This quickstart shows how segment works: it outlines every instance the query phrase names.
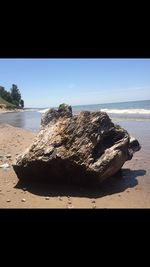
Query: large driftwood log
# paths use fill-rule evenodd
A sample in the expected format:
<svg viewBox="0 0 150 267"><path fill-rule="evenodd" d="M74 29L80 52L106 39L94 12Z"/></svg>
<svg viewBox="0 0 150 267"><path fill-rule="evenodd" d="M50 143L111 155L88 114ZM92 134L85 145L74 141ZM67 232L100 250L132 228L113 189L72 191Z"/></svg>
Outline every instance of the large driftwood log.
<svg viewBox="0 0 150 267"><path fill-rule="evenodd" d="M101 111L93 112L85 111L73 116L71 106L62 103L57 110L49 109L43 116L41 122L41 129L33 143L23 154L19 155L13 167L19 179L25 178L44 179L48 179L53 182L85 184L98 182L98 183L118 172L126 161L131 159L134 152L139 150L140 148L139 142L134 138L129 136L128 132L119 126L114 124L106 113Z"/></svg>

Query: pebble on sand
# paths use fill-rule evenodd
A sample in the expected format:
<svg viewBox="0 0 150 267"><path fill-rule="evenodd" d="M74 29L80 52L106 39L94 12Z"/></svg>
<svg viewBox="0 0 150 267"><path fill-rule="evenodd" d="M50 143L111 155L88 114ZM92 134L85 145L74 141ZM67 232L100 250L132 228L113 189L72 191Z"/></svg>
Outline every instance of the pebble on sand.
<svg viewBox="0 0 150 267"><path fill-rule="evenodd" d="M72 204L72 203L69 199L68 204Z"/></svg>
<svg viewBox="0 0 150 267"><path fill-rule="evenodd" d="M46 200L49 200L49 197L45 197Z"/></svg>
<svg viewBox="0 0 150 267"><path fill-rule="evenodd" d="M6 163L1 165L0 164L0 168L6 168L10 167L10 165Z"/></svg>
<svg viewBox="0 0 150 267"><path fill-rule="evenodd" d="M96 203L96 201L94 200L92 200L92 203Z"/></svg>
<svg viewBox="0 0 150 267"><path fill-rule="evenodd" d="M91 207L93 208L91 209L96 209L96 205L95 205Z"/></svg>
<svg viewBox="0 0 150 267"><path fill-rule="evenodd" d="M23 198L21 201L24 202L27 200Z"/></svg>
<svg viewBox="0 0 150 267"><path fill-rule="evenodd" d="M24 187L23 190L24 191L26 191L28 189Z"/></svg>
<svg viewBox="0 0 150 267"><path fill-rule="evenodd" d="M6 155L7 158L11 158L11 155Z"/></svg>
<svg viewBox="0 0 150 267"><path fill-rule="evenodd" d="M9 199L7 199L7 202L11 202L11 200Z"/></svg>

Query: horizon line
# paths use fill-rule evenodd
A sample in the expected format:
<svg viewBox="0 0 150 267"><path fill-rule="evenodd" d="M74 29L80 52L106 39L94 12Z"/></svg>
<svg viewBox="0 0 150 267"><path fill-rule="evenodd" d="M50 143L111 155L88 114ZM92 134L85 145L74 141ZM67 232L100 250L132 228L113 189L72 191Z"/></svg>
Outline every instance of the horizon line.
<svg viewBox="0 0 150 267"><path fill-rule="evenodd" d="M127 101L115 102L100 103L90 104L85 104L75 105L71 105L69 106L76 107L83 106L98 105L113 104L122 103L133 102L146 101L150 101L150 99L145 99L143 100L131 100ZM35 109L33 108L38 109L45 109L50 107L45 107L47 106L43 107L26 107L23 109ZM56 108L60 105L56 106L51 106L52 108ZM62 104L61 102L60 104ZM65 104L67 104L66 102Z"/></svg>

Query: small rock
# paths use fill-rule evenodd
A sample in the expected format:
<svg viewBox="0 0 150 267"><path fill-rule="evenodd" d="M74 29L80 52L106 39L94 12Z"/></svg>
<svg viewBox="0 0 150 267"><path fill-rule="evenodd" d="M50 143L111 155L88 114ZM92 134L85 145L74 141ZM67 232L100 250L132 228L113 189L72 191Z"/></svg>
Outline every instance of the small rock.
<svg viewBox="0 0 150 267"><path fill-rule="evenodd" d="M62 201L62 198L60 197L57 198L61 201Z"/></svg>
<svg viewBox="0 0 150 267"><path fill-rule="evenodd" d="M6 168L10 167L10 165L6 163L1 165L0 164L0 168Z"/></svg>
<svg viewBox="0 0 150 267"><path fill-rule="evenodd" d="M46 200L49 200L49 197L45 197Z"/></svg>
<svg viewBox="0 0 150 267"><path fill-rule="evenodd" d="M24 191L26 191L28 189L24 187L23 190Z"/></svg>
<svg viewBox="0 0 150 267"><path fill-rule="evenodd" d="M68 206L69 207L66 207L70 209L75 207L71 206Z"/></svg>
<svg viewBox="0 0 150 267"><path fill-rule="evenodd" d="M11 158L11 155L6 155L7 158Z"/></svg>
<svg viewBox="0 0 150 267"><path fill-rule="evenodd" d="M68 204L72 204L72 203L69 199Z"/></svg>
<svg viewBox="0 0 150 267"><path fill-rule="evenodd" d="M23 198L21 201L24 202L27 200Z"/></svg>
<svg viewBox="0 0 150 267"><path fill-rule="evenodd" d="M96 205L95 204L92 208L92 209L96 209Z"/></svg>
<svg viewBox="0 0 150 267"><path fill-rule="evenodd" d="M7 202L11 202L11 200L9 199L7 199Z"/></svg>
<svg viewBox="0 0 150 267"><path fill-rule="evenodd" d="M119 197L121 197L120 193L118 196Z"/></svg>
<svg viewBox="0 0 150 267"><path fill-rule="evenodd" d="M92 200L92 203L96 203L96 201L94 200Z"/></svg>

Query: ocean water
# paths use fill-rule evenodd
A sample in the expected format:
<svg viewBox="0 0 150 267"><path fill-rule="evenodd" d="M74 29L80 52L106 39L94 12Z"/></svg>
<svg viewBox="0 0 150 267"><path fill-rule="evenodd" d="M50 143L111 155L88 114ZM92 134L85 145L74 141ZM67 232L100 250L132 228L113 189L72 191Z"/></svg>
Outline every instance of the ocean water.
<svg viewBox="0 0 150 267"><path fill-rule="evenodd" d="M77 106L73 107L74 114L75 113L77 113L81 111L82 110L96 111L100 110L108 113L110 117L122 118L127 119L125 118L138 119L150 119L150 100L146 100L144 101L133 101L127 102L113 103L99 104L93 105Z"/></svg>
<svg viewBox="0 0 150 267"><path fill-rule="evenodd" d="M144 122L141 124L143 129L143 123L147 123L145 127L149 128L150 124L150 100L146 100L144 101L135 101L115 103L97 104L92 105L88 105L72 106L73 114L77 114L81 111L86 111L84 110L93 111L102 111L107 112L110 117L114 122L118 123L123 126L125 124L127 130L130 121L133 128L135 126L133 126L135 122ZM26 109L22 112L16 112L0 114L0 123L6 123L16 127L20 127L31 131L37 131L39 130L41 118L44 113L48 110L48 107L42 109L34 108L30 109Z"/></svg>

